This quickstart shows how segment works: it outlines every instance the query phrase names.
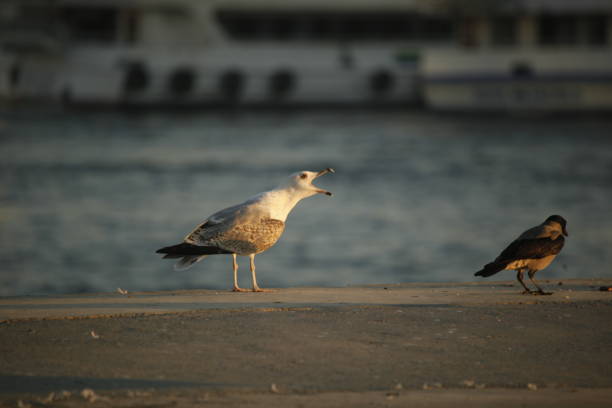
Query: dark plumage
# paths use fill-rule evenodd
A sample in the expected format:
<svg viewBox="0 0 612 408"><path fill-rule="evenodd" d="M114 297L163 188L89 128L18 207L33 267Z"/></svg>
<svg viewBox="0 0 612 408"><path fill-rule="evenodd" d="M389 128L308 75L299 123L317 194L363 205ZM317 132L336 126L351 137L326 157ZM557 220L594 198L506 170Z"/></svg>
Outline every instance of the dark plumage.
<svg viewBox="0 0 612 408"><path fill-rule="evenodd" d="M566 229L567 221L559 215L552 215L541 224L526 231L508 246L494 261L487 264L480 271L476 272L475 276L489 277L503 270L516 270L519 283L525 288L525 293L550 294L543 291L533 279L536 272L547 267L561 251L565 242L564 235L569 236ZM523 275L525 270L539 292L533 292L523 283Z"/></svg>
<svg viewBox="0 0 612 408"><path fill-rule="evenodd" d="M495 261L485 265L483 269L475 273L475 276L489 277L505 269L510 264L516 261L527 259L541 259L551 255L557 255L564 246L565 240L563 236L559 236L554 240L547 238L515 240L497 257Z"/></svg>
<svg viewBox="0 0 612 408"><path fill-rule="evenodd" d="M231 254L232 252L223 249L218 247L210 246L202 246L194 245L187 243L181 243L176 245L164 247L156 251L156 253L166 254L162 258L165 259L181 258L187 256L194 256L220 254Z"/></svg>

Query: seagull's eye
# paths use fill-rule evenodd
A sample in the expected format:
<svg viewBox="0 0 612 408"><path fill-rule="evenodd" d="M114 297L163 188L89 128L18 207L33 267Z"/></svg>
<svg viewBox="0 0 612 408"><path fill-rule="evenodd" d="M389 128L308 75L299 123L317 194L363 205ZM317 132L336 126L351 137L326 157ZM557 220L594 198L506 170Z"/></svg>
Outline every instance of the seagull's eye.
<svg viewBox="0 0 612 408"><path fill-rule="evenodd" d="M300 176L301 179L303 179L307 178L307 174L305 173L301 173Z"/></svg>

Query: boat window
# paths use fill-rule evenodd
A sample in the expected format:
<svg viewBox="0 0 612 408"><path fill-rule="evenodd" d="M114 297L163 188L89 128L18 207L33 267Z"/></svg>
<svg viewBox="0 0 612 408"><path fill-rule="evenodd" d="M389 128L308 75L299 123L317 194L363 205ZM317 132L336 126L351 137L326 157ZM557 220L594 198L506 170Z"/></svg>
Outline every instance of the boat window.
<svg viewBox="0 0 612 408"><path fill-rule="evenodd" d="M127 43L132 44L136 43L138 40L140 17L139 12L133 9L131 9L126 11L126 22L125 39Z"/></svg>
<svg viewBox="0 0 612 408"><path fill-rule="evenodd" d="M589 45L598 46L602 46L608 44L608 17L601 15L592 15L590 16L586 16L585 20L586 34L586 40Z"/></svg>
<svg viewBox="0 0 612 408"><path fill-rule="evenodd" d="M229 34L231 36L237 39L251 39L257 37L258 31L257 33L258 27L257 22L250 18L237 14L233 15L222 15L218 16L220 22Z"/></svg>
<svg viewBox="0 0 612 408"><path fill-rule="evenodd" d="M538 37L540 45L574 45L578 43L578 16L572 16L556 15L554 16L541 16L538 20Z"/></svg>
<svg viewBox="0 0 612 408"><path fill-rule="evenodd" d="M421 19L422 28L421 30L424 34L424 39L435 40L450 40L452 37L454 29L454 25L451 20L446 18L440 17L428 17Z"/></svg>
<svg viewBox="0 0 612 408"><path fill-rule="evenodd" d="M334 24L332 20L323 16L317 16L310 21L310 26L309 30L311 34L314 38L323 39L328 39L332 38L336 36L337 28Z"/></svg>
<svg viewBox="0 0 612 408"><path fill-rule="evenodd" d="M294 38L297 34L299 25L297 19L293 19L281 16L270 19L270 20L266 26L270 30L269 35L274 38L281 39L289 39Z"/></svg>
<svg viewBox="0 0 612 408"><path fill-rule="evenodd" d="M491 20L491 41L494 46L507 46L516 45L517 41L517 22L516 18L510 17L499 17Z"/></svg>
<svg viewBox="0 0 612 408"><path fill-rule="evenodd" d="M63 26L69 39L74 41L95 42L102 42L106 43L115 41L117 34L117 24L118 10L114 8L102 6L82 7L69 6L61 8L60 17Z"/></svg>
<svg viewBox="0 0 612 408"><path fill-rule="evenodd" d="M461 21L459 35L458 39L460 44L466 47L476 47L479 45L478 34L478 28L479 22L474 18L465 18Z"/></svg>
<svg viewBox="0 0 612 408"><path fill-rule="evenodd" d="M219 10L216 14L217 19L222 27L231 38L242 40L292 40L296 38L314 41L378 40L382 39L401 40L443 40L450 39L452 34L452 24L450 20L442 17L429 17L410 12L354 12L350 13L342 12L308 12L286 11L271 11Z"/></svg>

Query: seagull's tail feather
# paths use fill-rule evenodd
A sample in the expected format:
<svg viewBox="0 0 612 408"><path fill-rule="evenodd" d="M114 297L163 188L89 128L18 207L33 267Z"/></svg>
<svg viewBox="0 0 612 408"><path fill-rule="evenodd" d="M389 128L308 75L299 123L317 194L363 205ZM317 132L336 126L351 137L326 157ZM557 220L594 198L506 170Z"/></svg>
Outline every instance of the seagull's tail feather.
<svg viewBox="0 0 612 408"><path fill-rule="evenodd" d="M208 256L206 255L197 256L193 256L189 255L191 256L186 256L182 257L179 261L174 264L174 268L176 271L180 271L188 269L196 263L202 260Z"/></svg>
<svg viewBox="0 0 612 408"><path fill-rule="evenodd" d="M481 270L475 273L475 276L489 277L505 269L505 268L507 264L506 262L493 262L486 264Z"/></svg>
<svg viewBox="0 0 612 408"><path fill-rule="evenodd" d="M189 255L202 255L225 254L231 254L232 252L226 250L215 246L201 246L184 242L179 244L162 248L157 250L156 253L165 254L164 258L177 258Z"/></svg>
<svg viewBox="0 0 612 408"><path fill-rule="evenodd" d="M183 242L183 243L177 245L165 247L157 250L156 253L164 254L163 259L180 259L174 266L174 270L183 270L187 269L207 256L215 254L229 254L232 252L213 246L199 246Z"/></svg>

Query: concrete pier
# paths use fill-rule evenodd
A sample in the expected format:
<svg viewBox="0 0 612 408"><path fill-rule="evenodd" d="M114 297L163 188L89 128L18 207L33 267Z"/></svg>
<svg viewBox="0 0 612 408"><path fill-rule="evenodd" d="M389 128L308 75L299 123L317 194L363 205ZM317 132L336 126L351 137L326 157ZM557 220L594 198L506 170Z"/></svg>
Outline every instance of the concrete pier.
<svg viewBox="0 0 612 408"><path fill-rule="evenodd" d="M204 290L165 292L0 298L0 406L51 406L74 407L82 405L124 407L161 406L287 407L308 406L397 406L442 407L463 404L471 406L610 406L612 396L612 292L599 291L600 286L612 286L612 279L541 281L552 296L524 296L516 282L401 284L335 288L288 288L269 293L238 293Z"/></svg>

